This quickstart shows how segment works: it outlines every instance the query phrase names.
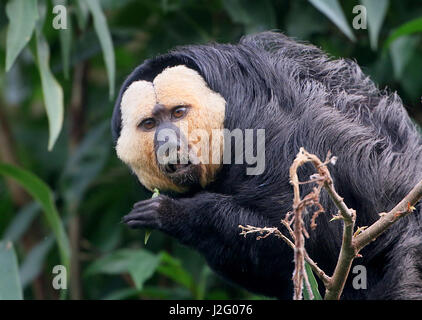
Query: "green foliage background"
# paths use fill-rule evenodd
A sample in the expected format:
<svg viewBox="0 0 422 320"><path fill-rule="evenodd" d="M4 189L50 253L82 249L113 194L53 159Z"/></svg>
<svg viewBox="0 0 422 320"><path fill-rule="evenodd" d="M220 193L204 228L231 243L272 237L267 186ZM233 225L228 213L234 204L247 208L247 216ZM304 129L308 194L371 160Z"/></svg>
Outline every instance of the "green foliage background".
<svg viewBox="0 0 422 320"><path fill-rule="evenodd" d="M0 181L0 298L19 299L124 299L128 298L173 299L251 299L260 298L224 282L210 270L199 255L156 231L145 246L142 231L129 230L119 222L135 202L151 196L142 192L134 177L116 157L112 145L109 124L116 90L130 71L145 59L167 51L177 45L210 42L236 42L242 35L270 29L277 29L295 38L308 41L322 48L334 57L354 58L381 88L387 87L399 93L416 123L422 124L421 96L422 92L422 5L417 1L368 0L364 1L307 0L229 0L225 1L189 0L9 0L0 2L0 175L5 176ZM52 268L58 264L68 266L68 290L54 290L52 286ZM369 30L352 29L353 7L360 4L366 5ZM57 3L67 7L67 30L56 30L51 26L55 15L51 11Z"/></svg>

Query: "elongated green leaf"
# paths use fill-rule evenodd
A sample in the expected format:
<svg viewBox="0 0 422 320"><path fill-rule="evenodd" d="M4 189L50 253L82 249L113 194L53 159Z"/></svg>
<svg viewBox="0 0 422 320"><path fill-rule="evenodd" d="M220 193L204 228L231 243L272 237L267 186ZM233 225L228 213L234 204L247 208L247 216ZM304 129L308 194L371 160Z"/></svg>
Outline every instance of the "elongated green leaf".
<svg viewBox="0 0 422 320"><path fill-rule="evenodd" d="M129 266L129 272L135 284L135 287L139 290L143 289L143 284L153 275L158 266L160 261L160 257L156 255L149 254L142 257L138 257L138 260Z"/></svg>
<svg viewBox="0 0 422 320"><path fill-rule="evenodd" d="M385 17L389 3L389 0L375 0L377 1L369 0L361 0L362 5L366 6L367 14L367 19L370 42L372 50L377 50L379 32Z"/></svg>
<svg viewBox="0 0 422 320"><path fill-rule="evenodd" d="M106 135L107 131L109 128L108 123L100 123L99 125L93 128L87 133L79 146L68 160L62 174L60 181L61 191L68 207L77 207L90 183L94 180L104 166L111 148Z"/></svg>
<svg viewBox="0 0 422 320"><path fill-rule="evenodd" d="M152 232L152 230L148 230L148 228L145 232L144 243L146 245L149 239ZM159 196L160 193L158 189L156 188L154 188L154 191L151 197L151 198L155 198L155 197Z"/></svg>
<svg viewBox="0 0 422 320"><path fill-rule="evenodd" d="M145 246L147 244L149 239L152 232L152 231L147 229L148 230L145 230L144 242Z"/></svg>
<svg viewBox="0 0 422 320"><path fill-rule="evenodd" d="M20 283L18 269L18 265L17 260L13 246L11 242L0 242L0 300L22 300L22 289Z"/></svg>
<svg viewBox="0 0 422 320"><path fill-rule="evenodd" d="M422 73L420 72L422 69L422 55L418 53L418 48L415 48L402 73L402 77L400 79L401 85L409 97L414 101L419 101L421 96L422 88ZM412 119L419 129L420 134L422 134L421 127L419 121L419 128L416 119ZM411 37L420 38L421 37L416 35Z"/></svg>
<svg viewBox="0 0 422 320"><path fill-rule="evenodd" d="M59 34L61 47L61 51L63 67L64 74L66 79L69 77L70 59L71 50L72 36L72 26L70 16L68 16L66 20L67 24L66 28L57 30ZM67 0L54 0L54 4L57 5L67 6Z"/></svg>
<svg viewBox="0 0 422 320"><path fill-rule="evenodd" d="M160 265L157 270L160 273L166 276L174 281L190 290L192 290L194 286L193 280L191 276L182 266L181 261L173 257L166 252L161 252L161 261Z"/></svg>
<svg viewBox="0 0 422 320"><path fill-rule="evenodd" d="M103 52L105 62L107 70L109 82L109 89L110 99L114 96L115 82L115 57L113 45L111 36L108 27L107 22L98 0L84 0L93 16L94 22L94 26L98 36Z"/></svg>
<svg viewBox="0 0 422 320"><path fill-rule="evenodd" d="M125 288L123 289L122 289L114 291L110 294L104 297L103 300L124 300L129 298L133 296L139 295L142 291L139 290L135 288Z"/></svg>
<svg viewBox="0 0 422 320"><path fill-rule="evenodd" d="M115 291L109 294L102 298L104 300L126 300L130 298L135 298L140 295L145 296L149 299L159 299L163 300L170 299L174 299L183 300L192 299L192 295L190 291L180 287L171 287L149 286L145 285L141 291L135 288L127 288Z"/></svg>
<svg viewBox="0 0 422 320"><path fill-rule="evenodd" d="M41 79L43 95L49 123L49 135L48 150L52 149L60 133L63 122L64 105L63 98L63 92L62 88L53 75L50 69L49 63L50 53L48 44L42 34L42 27L43 23L39 23L36 32L36 41L37 61Z"/></svg>
<svg viewBox="0 0 422 320"><path fill-rule="evenodd" d="M59 215L55 206L52 193L49 187L41 180L30 172L8 164L0 163L0 174L7 176L14 179L35 199L39 202L43 209L47 221L56 238L58 245L62 264L69 270L70 252L68 239Z"/></svg>
<svg viewBox="0 0 422 320"><path fill-rule="evenodd" d="M407 65L411 59L414 53L419 42L415 36L406 36L401 37L397 39L391 44L389 48L392 59L394 74L395 78L399 80L403 77L404 70Z"/></svg>
<svg viewBox="0 0 422 320"><path fill-rule="evenodd" d="M394 40L405 35L408 35L420 32L422 32L422 17L421 17L408 22L402 25L393 31L392 33L387 39L385 43L384 48L388 48Z"/></svg>
<svg viewBox="0 0 422 320"><path fill-rule="evenodd" d="M137 289L141 291L144 282L150 278L158 267L160 260L160 255L156 255L146 250L140 249L123 249L113 252L113 253L98 260L91 264L86 270L85 276L87 276L100 273L109 274L129 273L134 281Z"/></svg>
<svg viewBox="0 0 422 320"><path fill-rule="evenodd" d="M307 0L315 7L320 11L334 23L351 41L355 41L356 39L351 29L342 9L338 1L339 0Z"/></svg>
<svg viewBox="0 0 422 320"><path fill-rule="evenodd" d="M313 300L322 300L322 298L318 289L318 284L313 273L312 269L309 264L305 261L305 268L310 284L313 296L314 296ZM307 290L306 286L303 286L303 292L305 301L306 300L310 300L310 296Z"/></svg>
<svg viewBox="0 0 422 320"><path fill-rule="evenodd" d="M77 4L76 9L76 15L78 23L78 25L81 30L85 30L88 20L89 14L89 10L85 0L77 0L76 3Z"/></svg>
<svg viewBox="0 0 422 320"><path fill-rule="evenodd" d="M85 275L89 276L97 274L118 274L122 273L127 272L130 264L133 260L133 256L137 254L137 250L129 249L122 249L116 251L97 260L90 264L85 271Z"/></svg>
<svg viewBox="0 0 422 320"><path fill-rule="evenodd" d="M47 237L31 249L31 251L26 255L25 259L22 263L19 271L21 284L23 288L29 285L41 272L46 258L48 253L54 245L54 237Z"/></svg>
<svg viewBox="0 0 422 320"><path fill-rule="evenodd" d="M9 21L9 25L6 38L6 71L9 71L14 62L21 51L29 41L31 39L38 17L37 4L37 0L10 0L6 6L6 11Z"/></svg>
<svg viewBox="0 0 422 320"><path fill-rule="evenodd" d="M40 211L40 206L38 202L34 202L29 204L24 207L18 212L16 214L14 218L4 233L4 239L14 242L18 241L25 232L29 227L35 218L36 218Z"/></svg>
<svg viewBox="0 0 422 320"><path fill-rule="evenodd" d="M196 288L195 299L198 300L203 300L205 296L207 287L207 282L209 277L212 273L211 269L205 264L201 272L198 283L197 282Z"/></svg>
<svg viewBox="0 0 422 320"><path fill-rule="evenodd" d="M226 0L222 2L225 9L230 16L233 21L244 25L247 33L253 33L257 32L276 28L276 20L274 10L271 1L267 0L255 1L257 0Z"/></svg>

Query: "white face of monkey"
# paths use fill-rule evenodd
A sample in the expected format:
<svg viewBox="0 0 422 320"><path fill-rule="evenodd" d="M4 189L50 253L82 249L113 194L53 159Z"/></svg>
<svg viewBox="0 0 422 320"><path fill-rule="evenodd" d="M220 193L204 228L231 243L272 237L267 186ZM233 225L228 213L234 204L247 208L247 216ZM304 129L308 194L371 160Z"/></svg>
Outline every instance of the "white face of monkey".
<svg viewBox="0 0 422 320"><path fill-rule="evenodd" d="M186 137L189 148L189 154L194 154L198 164L195 171L189 172L189 168L184 170L184 174L198 174L198 181L203 187L213 180L222 162L222 150L224 141L221 135L217 146L213 137L213 132L223 129L223 125L225 113L225 101L223 97L209 88L203 78L194 70L181 65L165 69L151 82L141 80L133 82L124 93L121 101L122 127L116 148L118 157L132 168L142 184L149 189L172 190L178 192L183 192L187 190L187 186L180 184L157 163L156 150L156 132L163 124L159 114L169 114L169 124L179 130L181 136ZM198 134L198 132L207 133L204 135Z"/></svg>

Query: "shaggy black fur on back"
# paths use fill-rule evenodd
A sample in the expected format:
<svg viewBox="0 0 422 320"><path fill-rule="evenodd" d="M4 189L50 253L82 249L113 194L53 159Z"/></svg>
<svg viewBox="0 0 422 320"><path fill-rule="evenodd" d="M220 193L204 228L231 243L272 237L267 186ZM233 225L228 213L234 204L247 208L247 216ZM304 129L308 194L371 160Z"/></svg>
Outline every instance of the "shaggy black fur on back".
<svg viewBox="0 0 422 320"><path fill-rule="evenodd" d="M378 219L378 213L388 211L407 194L422 177L422 138L408 116L400 98L396 95L378 89L354 61L343 59L333 60L316 47L296 42L280 34L268 32L245 37L237 45L223 44L197 45L178 48L168 54L146 61L131 74L123 85L114 112L112 125L115 139L120 135L120 102L122 94L132 81L142 79L151 80L166 67L183 64L195 69L203 76L211 89L221 94L227 100L225 128L255 129L264 128L266 132L265 147L266 169L262 175L247 176L245 165L224 165L216 181L206 189L182 198L162 203L162 210L167 211L168 217L161 216L162 230L200 251L215 270L226 278L255 292L282 298L292 298L291 278L293 269L292 250L280 240L271 237L258 241L252 236L245 239L239 235L238 225L275 226L284 231L279 221L291 209L293 195L288 176L289 167L301 146L323 159L329 150L338 158L337 164L330 168L336 188L348 206L357 210L357 226L368 226ZM347 299L422 299L422 205L418 204L417 211L398 222L386 233L362 251L363 258L356 259L354 263L366 266L368 271L368 287L365 291L352 289L350 275L343 296ZM338 211L323 191L321 202L327 211L317 219L318 226L306 244L310 256L329 274L333 271L341 243L341 222L327 222ZM300 172L300 179L307 180L314 172L311 166L305 166ZM311 186L303 186L302 193L308 192ZM306 217L309 224L310 212Z"/></svg>

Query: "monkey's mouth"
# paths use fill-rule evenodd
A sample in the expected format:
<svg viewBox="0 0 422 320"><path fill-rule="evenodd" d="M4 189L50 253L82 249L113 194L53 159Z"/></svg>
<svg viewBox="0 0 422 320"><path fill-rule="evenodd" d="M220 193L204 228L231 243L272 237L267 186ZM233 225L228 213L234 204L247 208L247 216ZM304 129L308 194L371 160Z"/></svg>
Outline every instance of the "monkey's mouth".
<svg viewBox="0 0 422 320"><path fill-rule="evenodd" d="M163 174L166 176L176 184L182 186L190 186L199 184L202 170L200 162L196 155L189 149L189 151L187 154L179 153L170 161L166 163L162 163L158 162L159 167Z"/></svg>
<svg viewBox="0 0 422 320"><path fill-rule="evenodd" d="M176 163L172 164L170 163L160 166L163 173L171 180L177 185L190 187L191 186L200 184L201 170L201 164L195 164L190 161L186 163Z"/></svg>
<svg viewBox="0 0 422 320"><path fill-rule="evenodd" d="M193 163L189 161L188 163L182 164L178 163L174 164L167 164L162 167L162 170L166 176L176 184L180 186L190 187L194 185L198 185L200 181L201 173L201 166Z"/></svg>

